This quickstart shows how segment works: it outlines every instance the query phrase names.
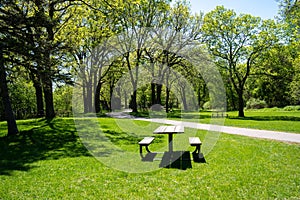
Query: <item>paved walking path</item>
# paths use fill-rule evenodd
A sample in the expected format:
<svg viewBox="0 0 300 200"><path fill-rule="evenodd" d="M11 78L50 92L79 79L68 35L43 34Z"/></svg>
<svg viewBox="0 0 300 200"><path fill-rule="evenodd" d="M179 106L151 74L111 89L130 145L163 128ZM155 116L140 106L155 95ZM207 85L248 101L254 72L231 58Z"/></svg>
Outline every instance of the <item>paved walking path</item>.
<svg viewBox="0 0 300 200"><path fill-rule="evenodd" d="M205 130L216 131L231 134L247 136L251 137L268 139L295 143L300 143L300 134L273 131L242 128L232 127L208 124L204 124L192 122L187 122L171 120L163 119L150 119L138 118L135 120L139 120L148 121L166 124L175 125L182 125L186 127Z"/></svg>

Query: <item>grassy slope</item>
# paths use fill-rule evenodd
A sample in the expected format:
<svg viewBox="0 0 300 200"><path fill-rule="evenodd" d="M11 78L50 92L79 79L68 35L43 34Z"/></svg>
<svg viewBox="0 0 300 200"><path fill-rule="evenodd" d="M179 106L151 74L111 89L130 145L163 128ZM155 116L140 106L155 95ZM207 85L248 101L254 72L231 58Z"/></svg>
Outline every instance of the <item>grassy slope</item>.
<svg viewBox="0 0 300 200"><path fill-rule="evenodd" d="M162 169L152 172L135 174L123 172L107 167L89 154L82 144L77 135L72 119L57 118L50 122L42 120L18 121L22 135L14 138L0 137L0 199L117 199L197 199L201 198L222 199L239 199L300 198L300 146L295 144L289 144L272 141L262 140L245 137L222 134L211 152L205 156L207 163L192 163L192 168L187 170L173 169ZM123 150L133 151L138 154L138 146L135 142L154 130L146 122L135 122L138 126L122 126L132 122L125 119L117 122L109 118L100 120L101 126L108 137L117 145L122 146ZM149 147L154 150L165 145L166 138L162 137ZM205 142L205 132L198 131L198 136ZM5 132L4 124L0 122L0 134ZM186 132L192 131L187 128Z"/></svg>

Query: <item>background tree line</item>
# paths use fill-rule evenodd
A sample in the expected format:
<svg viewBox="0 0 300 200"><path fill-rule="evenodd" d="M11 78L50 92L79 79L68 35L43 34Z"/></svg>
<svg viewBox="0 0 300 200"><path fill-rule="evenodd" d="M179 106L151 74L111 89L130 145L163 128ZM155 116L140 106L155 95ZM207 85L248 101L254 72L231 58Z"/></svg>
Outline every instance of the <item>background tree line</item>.
<svg viewBox="0 0 300 200"><path fill-rule="evenodd" d="M73 84L79 84L81 89L80 94L83 101L82 113L101 112L115 108L132 108L133 112L149 109L152 105L161 105L168 112L177 107L188 110L192 107L198 109L209 108L212 103L207 84L195 66L174 52L174 48L179 51L195 41L203 47L195 50L197 54L203 56L203 64L208 65L204 60L210 58L222 74L227 96L227 110L238 110L238 116L244 117L244 106L263 102L263 106L278 107L300 104L300 56L299 52L300 44L299 37L300 17L299 0L280 0L278 20L266 20L246 14L237 14L232 10L219 6L205 15L202 13L192 14L187 1L151 0L110 1L78 0L56 0L52 1L38 0L5 0L0 3L0 89L1 93L0 116L1 120L8 120L8 134L16 134L18 130L14 118L22 119L30 117L45 117L50 119L57 115L71 115ZM109 48L104 44L111 38L116 38L119 54L111 63ZM139 77L142 65L146 65L149 72L149 84L139 87L138 83L146 77ZM149 37L156 39L163 49L147 46ZM186 80L193 85L193 94L188 94ZM120 81L126 72L129 76L126 81ZM146 31L150 29L158 31L151 35ZM197 98L192 103L188 103L193 95ZM98 55L94 61L92 55ZM128 43L131 38L137 39Z"/></svg>

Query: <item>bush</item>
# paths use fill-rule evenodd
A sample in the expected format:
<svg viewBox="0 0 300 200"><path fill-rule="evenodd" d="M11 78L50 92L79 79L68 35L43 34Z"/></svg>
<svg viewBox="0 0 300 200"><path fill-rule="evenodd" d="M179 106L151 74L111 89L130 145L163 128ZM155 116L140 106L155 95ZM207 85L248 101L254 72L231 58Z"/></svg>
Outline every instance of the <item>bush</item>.
<svg viewBox="0 0 300 200"><path fill-rule="evenodd" d="M263 100L253 98L249 98L251 99L246 103L246 108L249 109L260 109L265 108L267 107L267 103Z"/></svg>
<svg viewBox="0 0 300 200"><path fill-rule="evenodd" d="M297 106L287 106L282 109L285 111L300 111L300 106L299 105Z"/></svg>
<svg viewBox="0 0 300 200"><path fill-rule="evenodd" d="M211 108L211 106L210 101L208 101L203 104L203 109L206 110L210 110Z"/></svg>

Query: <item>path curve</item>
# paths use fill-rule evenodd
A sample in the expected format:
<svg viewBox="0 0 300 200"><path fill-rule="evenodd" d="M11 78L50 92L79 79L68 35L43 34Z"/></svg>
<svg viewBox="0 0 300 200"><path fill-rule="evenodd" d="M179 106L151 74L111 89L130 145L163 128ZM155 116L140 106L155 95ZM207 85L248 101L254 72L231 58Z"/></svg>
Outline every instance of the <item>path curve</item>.
<svg viewBox="0 0 300 200"><path fill-rule="evenodd" d="M175 125L182 125L186 127L204 130L216 131L229 134L240 135L257 138L269 139L274 140L288 142L296 143L300 143L300 134L275 131L263 130L244 128L232 127L228 126L224 126L209 124L204 124L193 122L188 122L172 120L162 119L157 119L159 118L154 119L136 118L136 120L150 121L153 122L166 124Z"/></svg>

